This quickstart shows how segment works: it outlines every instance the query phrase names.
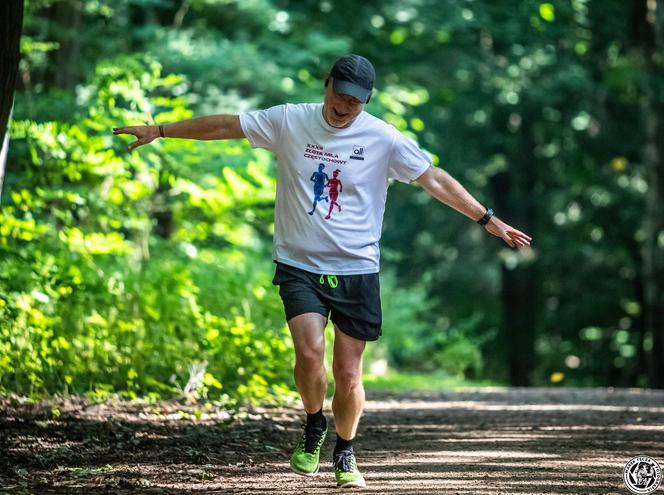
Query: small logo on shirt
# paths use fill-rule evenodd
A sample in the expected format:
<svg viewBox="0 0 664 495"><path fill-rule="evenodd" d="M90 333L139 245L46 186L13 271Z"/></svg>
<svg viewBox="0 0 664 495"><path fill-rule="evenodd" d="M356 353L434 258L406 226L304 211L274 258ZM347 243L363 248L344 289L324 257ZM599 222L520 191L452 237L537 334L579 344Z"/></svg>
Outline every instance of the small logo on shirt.
<svg viewBox="0 0 664 495"><path fill-rule="evenodd" d="M354 146L352 155L348 158L358 160L364 160L364 147L362 146Z"/></svg>

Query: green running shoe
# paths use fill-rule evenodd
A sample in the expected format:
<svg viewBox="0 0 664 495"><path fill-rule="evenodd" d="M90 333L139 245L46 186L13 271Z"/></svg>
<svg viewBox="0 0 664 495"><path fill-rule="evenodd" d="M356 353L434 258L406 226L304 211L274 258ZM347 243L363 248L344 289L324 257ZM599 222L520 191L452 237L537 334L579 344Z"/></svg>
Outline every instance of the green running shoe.
<svg viewBox="0 0 664 495"><path fill-rule="evenodd" d="M319 462L320 450L327 433L327 427L321 428L313 427L307 428L303 425L304 431L297 446L290 459L290 466L293 472L306 476L314 476L318 471L320 466Z"/></svg>
<svg viewBox="0 0 664 495"><path fill-rule="evenodd" d="M353 451L352 450L344 450L334 455L333 460L335 471L335 475L337 486L342 488L359 487L361 488L366 487L366 483L362 475L357 468L356 461Z"/></svg>

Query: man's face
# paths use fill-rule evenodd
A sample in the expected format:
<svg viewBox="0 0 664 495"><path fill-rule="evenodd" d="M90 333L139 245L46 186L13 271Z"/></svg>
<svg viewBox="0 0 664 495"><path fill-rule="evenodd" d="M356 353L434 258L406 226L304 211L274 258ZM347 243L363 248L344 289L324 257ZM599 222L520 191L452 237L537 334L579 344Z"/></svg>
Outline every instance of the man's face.
<svg viewBox="0 0 664 495"><path fill-rule="evenodd" d="M364 104L354 97L349 95L335 93L333 89L332 79L330 76L329 83L325 89L324 106L323 111L326 122L333 127L340 128L344 128L350 126L354 120L363 110Z"/></svg>

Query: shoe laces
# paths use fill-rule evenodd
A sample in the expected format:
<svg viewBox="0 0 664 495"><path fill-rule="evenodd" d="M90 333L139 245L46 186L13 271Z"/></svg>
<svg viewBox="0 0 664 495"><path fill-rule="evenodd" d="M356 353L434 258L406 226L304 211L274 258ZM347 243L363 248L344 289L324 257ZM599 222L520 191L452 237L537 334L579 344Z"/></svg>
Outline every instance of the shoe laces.
<svg viewBox="0 0 664 495"><path fill-rule="evenodd" d="M333 463L336 468L342 471L347 472L352 472L357 470L356 461L354 454L352 450L343 450L339 452L334 454L333 459Z"/></svg>
<svg viewBox="0 0 664 495"><path fill-rule="evenodd" d="M302 425L302 429L304 430L300 443L306 453L314 453L316 449L320 447L320 444L323 438L324 428L316 427L315 426L309 427Z"/></svg>

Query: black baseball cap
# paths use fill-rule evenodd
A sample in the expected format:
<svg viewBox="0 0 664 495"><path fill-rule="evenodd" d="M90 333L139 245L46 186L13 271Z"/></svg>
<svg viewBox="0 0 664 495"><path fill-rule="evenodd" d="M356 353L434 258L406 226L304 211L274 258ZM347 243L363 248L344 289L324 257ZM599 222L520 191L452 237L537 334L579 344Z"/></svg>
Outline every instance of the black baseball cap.
<svg viewBox="0 0 664 495"><path fill-rule="evenodd" d="M346 94L354 97L363 103L367 103L370 98L375 78L375 71L373 66L369 60L361 56L353 54L339 58L335 63L329 73L333 79L333 88L335 93Z"/></svg>

